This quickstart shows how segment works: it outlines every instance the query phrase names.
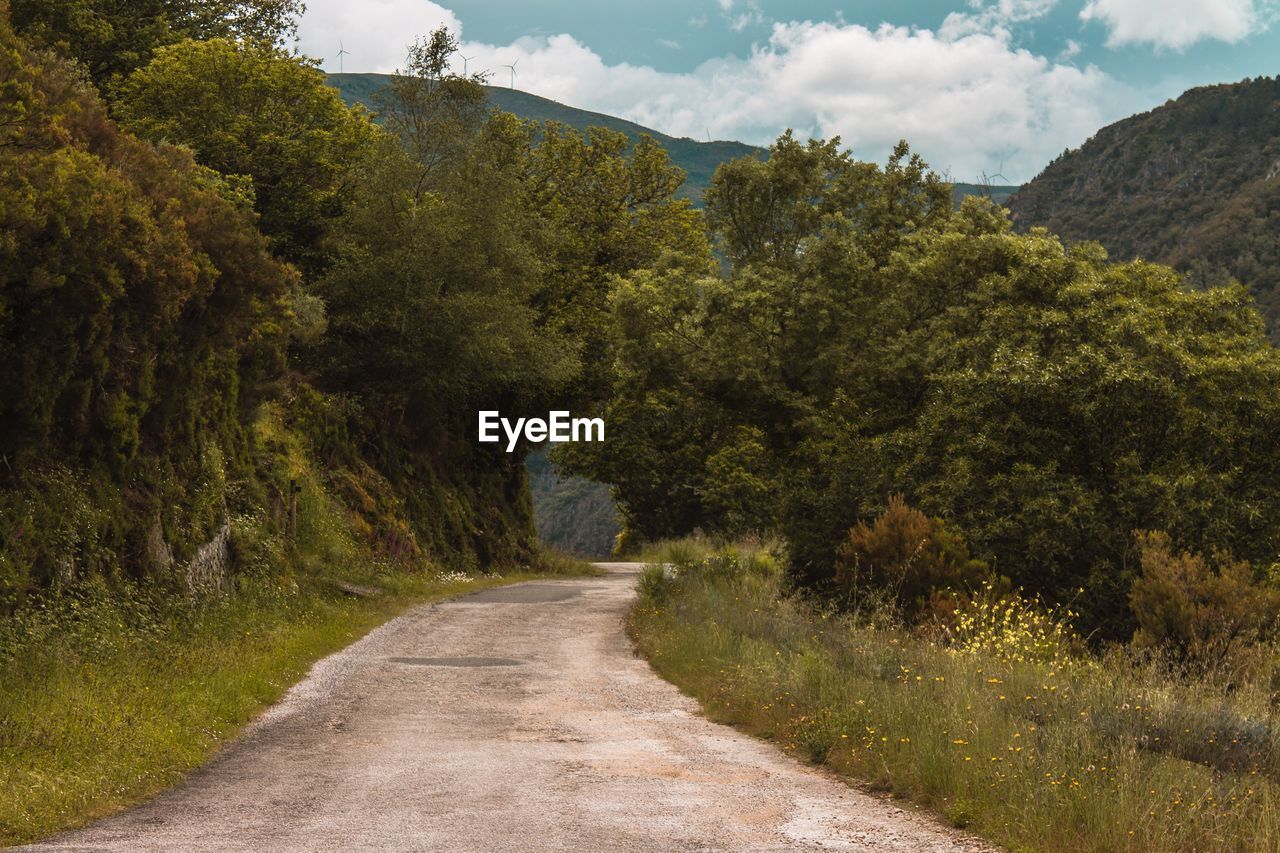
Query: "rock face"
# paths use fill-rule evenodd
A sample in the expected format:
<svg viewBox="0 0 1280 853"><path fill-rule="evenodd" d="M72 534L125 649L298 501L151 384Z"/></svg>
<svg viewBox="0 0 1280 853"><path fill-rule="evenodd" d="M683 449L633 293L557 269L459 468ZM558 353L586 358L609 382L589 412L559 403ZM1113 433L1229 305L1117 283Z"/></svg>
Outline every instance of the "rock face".
<svg viewBox="0 0 1280 853"><path fill-rule="evenodd" d="M159 518L156 518L148 530L144 544L146 561L148 569L158 575L166 574L171 570L175 560L171 549L164 537L164 533Z"/></svg>
<svg viewBox="0 0 1280 853"><path fill-rule="evenodd" d="M1105 127L1077 150L1065 152L1007 202L1018 231L1044 225L1070 242L1096 240L1121 261L1138 258L1169 264L1186 273L1192 286L1218 285L1234 278L1250 288L1274 334L1280 327L1280 231L1280 77L1193 89L1156 109Z"/></svg>
<svg viewBox="0 0 1280 853"><path fill-rule="evenodd" d="M230 542L231 530L229 522L225 522L211 541L199 547L186 569L185 578L187 588L194 593L226 591L231 571L231 557Z"/></svg>

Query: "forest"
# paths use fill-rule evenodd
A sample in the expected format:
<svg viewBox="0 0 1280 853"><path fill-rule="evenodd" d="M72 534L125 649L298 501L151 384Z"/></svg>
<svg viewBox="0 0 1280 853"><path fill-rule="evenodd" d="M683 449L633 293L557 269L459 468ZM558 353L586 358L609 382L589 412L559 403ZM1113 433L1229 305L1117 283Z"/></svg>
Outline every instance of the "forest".
<svg viewBox="0 0 1280 853"><path fill-rule="evenodd" d="M229 552L247 554L238 541L277 536L293 473L256 431L264 416L305 438L330 490L350 510L373 551L394 558L425 552L452 565L491 569L535 556L521 459L477 445L472 434L477 409L528 411L592 400L601 393L607 278L653 262L661 247L700 243L695 213L673 196L681 180L661 150L649 142L628 153L621 134L538 130L486 108L479 83L448 73L453 38L442 30L417 45L377 115L346 106L309 62L261 40L234 32L241 4L226 5L228 34L204 39L169 31L131 68L95 70L86 53L79 65L6 36L6 135L4 343L9 375L4 391L3 600L16 606L30 593L93 575L177 584L199 548L230 524ZM14 23L36 34L52 23L17 6Z"/></svg>

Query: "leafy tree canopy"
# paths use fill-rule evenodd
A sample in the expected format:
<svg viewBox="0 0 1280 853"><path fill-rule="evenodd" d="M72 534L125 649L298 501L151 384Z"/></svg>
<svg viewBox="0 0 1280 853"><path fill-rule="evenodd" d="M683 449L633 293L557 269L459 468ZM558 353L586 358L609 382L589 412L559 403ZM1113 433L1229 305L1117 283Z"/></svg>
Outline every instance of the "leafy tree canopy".
<svg viewBox="0 0 1280 853"><path fill-rule="evenodd" d="M853 524L877 515L894 492L957 529L993 569L1029 589L1062 598L1086 588L1095 617L1122 630L1135 560L1132 529L1170 529L1190 548L1225 547L1265 565L1280 547L1280 499L1273 448L1280 432L1280 363L1243 288L1186 291L1176 272L1145 263L1113 264L1094 243L1069 250L1045 231L1016 236L1001 211L975 199L953 215L933 176L901 147L885 169L854 162L825 143L798 144L785 135L775 147L781 166L743 160L717 175L707 213L733 266L726 275L701 276L679 268L640 271L619 281L611 302L618 344L608 446L575 458L581 469L615 484L630 529L649 538L705 529L780 529L787 534L798 579L821 586L833 581L838 548Z"/></svg>
<svg viewBox="0 0 1280 853"><path fill-rule="evenodd" d="M129 503L112 508L130 517L100 534L108 550L136 553L144 524L191 510L187 485L203 478L209 458L224 459L234 471L244 448L245 411L281 366L282 346L289 321L287 295L296 275L271 256L238 189L176 147L151 145L114 126L94 90L62 61L23 48L0 17L0 76L6 93L0 112L0 359L6 374L0 386L0 483L5 490L58 464L92 472L99 483L128 483ZM69 536L54 550L18 554L16 564L47 581L55 561L76 562L76 539ZM7 545L58 538L49 531L23 532L24 519L15 512L0 513L0 534ZM213 522L211 511L185 528Z"/></svg>
<svg viewBox="0 0 1280 853"><path fill-rule="evenodd" d="M296 32L296 21L303 9L302 0L9 0L14 29L30 42L58 48L83 65L96 84L109 87L129 72L146 64L158 48L187 39L225 38L271 44L279 43Z"/></svg>
<svg viewBox="0 0 1280 853"><path fill-rule="evenodd" d="M117 113L126 126L145 138L188 145L201 163L229 176L244 176L251 181L261 229L271 238L277 253L314 276L326 263L319 243L354 192L357 163L369 154L377 130L363 110L348 108L309 61L262 43L217 38L204 41L189 40L159 48L150 63L129 75L119 87Z"/></svg>

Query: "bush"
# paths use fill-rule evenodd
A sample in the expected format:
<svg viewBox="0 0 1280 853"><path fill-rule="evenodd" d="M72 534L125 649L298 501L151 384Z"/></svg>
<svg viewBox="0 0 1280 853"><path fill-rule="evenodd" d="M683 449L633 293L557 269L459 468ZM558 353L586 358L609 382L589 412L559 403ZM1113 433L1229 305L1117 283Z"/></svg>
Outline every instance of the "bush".
<svg viewBox="0 0 1280 853"><path fill-rule="evenodd" d="M842 550L837 565L836 581L842 593L851 601L880 597L896 605L909 618L918 618L925 613L950 610L959 596L986 580L989 574L986 564L972 558L962 537L947 530L942 523L909 506L901 494L890 497L887 510L870 525L860 523L849 531L848 541Z"/></svg>
<svg viewBox="0 0 1280 853"><path fill-rule="evenodd" d="M1134 646L1163 649L1181 662L1208 665L1223 663L1251 645L1274 637L1280 612L1280 591L1258 578L1248 562L1236 560L1224 552L1216 551L1209 557L1187 551L1176 553L1166 533L1137 531L1135 535L1141 555L1142 576L1132 585L1130 602L1138 628L1134 637Z"/></svg>

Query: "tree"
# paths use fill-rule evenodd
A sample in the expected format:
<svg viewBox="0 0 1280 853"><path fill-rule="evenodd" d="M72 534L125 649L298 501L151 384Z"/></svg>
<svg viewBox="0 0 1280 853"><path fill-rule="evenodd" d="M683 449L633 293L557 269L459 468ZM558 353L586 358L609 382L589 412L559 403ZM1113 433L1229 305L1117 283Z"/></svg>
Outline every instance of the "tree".
<svg viewBox="0 0 1280 853"><path fill-rule="evenodd" d="M592 406L607 397L613 345L608 319L608 299L615 277L659 264L678 264L695 274L712 270L713 262L702 217L687 200L674 198L685 176L656 141L645 135L632 147L623 133L595 127L584 134L559 123L547 122L529 159L528 182L529 203L537 210L545 228L542 242L546 259L544 282L536 301L546 320L549 333L575 340L581 346L583 370L574 399L563 402Z"/></svg>
<svg viewBox="0 0 1280 853"><path fill-rule="evenodd" d="M1026 590L1057 600L1084 593L1084 609L1114 635L1128 632L1128 592L1137 565L1131 530L1168 529L1179 544L1206 553L1219 548L1268 564L1280 546L1280 471L1269 449L1280 439L1280 363L1243 288L1186 291L1176 272L1153 264L1112 264L1095 244L1066 249L1047 232L1013 235L1005 214L985 201L970 200L953 214L935 176L900 147L884 169L854 162L826 143L801 145L785 135L774 149L778 165L751 160L728 165L716 176L707 214L733 267L722 277L671 269L634 273L618 283L611 301L617 353L610 439L584 466L615 485L628 527L650 538L739 525L722 507L727 494L766 496L777 482L776 497L747 503L769 508L788 541L795 580L827 588L837 579L840 546L850 528L879 515L893 493L966 538L976 557Z"/></svg>
<svg viewBox="0 0 1280 853"><path fill-rule="evenodd" d="M363 109L348 107L310 62L266 44L217 38L205 41L186 41L158 49L150 63L134 72L119 87L117 113L128 128L147 139L188 145L201 163L229 176L242 176L251 181L260 224L279 256L299 265L310 277L322 271L327 261L321 242L354 194L357 164L370 155L377 130Z"/></svg>
<svg viewBox="0 0 1280 853"><path fill-rule="evenodd" d="M1280 361L1245 290L1238 286L1188 293L1175 271L1146 263L1111 264L1096 244L1068 250L1043 230L1015 238L1003 223L989 232L941 234L915 264L916 280L944 269L965 269L972 284L963 298L927 325L929 384L913 423L884 438L899 467L891 476L912 488L922 509L959 524L982 555L996 558L996 568L1031 590L1058 597L1084 586L1091 613L1100 620L1123 620L1136 559L1131 530L1163 529L1194 550L1230 549L1244 559L1270 561L1280 548L1280 467L1269 449L1280 437Z"/></svg>
<svg viewBox="0 0 1280 853"><path fill-rule="evenodd" d="M465 157L489 113L483 73L465 77L451 72L451 59L458 49L456 38L443 26L427 37L418 39L410 46L405 67L392 75L388 83L375 97L379 121L405 149L416 174L412 190L418 194L430 189L432 180Z"/></svg>
<svg viewBox="0 0 1280 853"><path fill-rule="evenodd" d="M1084 593L1078 604L1103 631L1119 637L1129 631L1128 598L1137 563L1131 530L1173 529L1178 541L1198 550L1232 549L1249 559L1271 559L1280 543L1280 494L1276 490L1276 462L1266 449L1280 436L1280 361L1241 287L1185 292L1175 272L1152 264L1111 264L1096 244L1068 250L1047 232L1013 236L1005 219L980 202L968 202L944 230L919 233L904 243L884 269L890 288L875 313L868 358L853 371L868 374L814 416L794 457L785 520L799 576L813 584L831 576L833 532L878 511L886 495L901 490L914 505L962 531L978 557L1023 588L1060 601Z"/></svg>
<svg viewBox="0 0 1280 853"><path fill-rule="evenodd" d="M765 163L749 158L724 165L714 178L706 215L720 247L735 262L728 276L714 276L706 265L670 264L624 277L613 289L615 383L606 421L611 424L611 442L604 452L575 448L577 468L616 485L623 514L634 530L648 536L673 536L718 523L729 516L702 498L722 493L706 467L714 456L717 469L730 459L753 459L750 476L760 486L782 480L788 456L805 437L808 422L832 400L856 385L860 392L876 392L874 372L864 370L874 357L891 358L893 347L876 349L873 311L888 284L880 271L895 247L915 232L938 228L950 215L949 190L901 145L883 168L856 161L839 151L837 142L801 144L785 133ZM753 506L769 508L771 518L754 517L752 527L776 527L781 500L752 500ZM639 414L659 404L666 415L660 428ZM750 448L738 442L745 430L755 435ZM680 496L664 506L663 491ZM690 446L677 452L673 446L682 439Z"/></svg>
<svg viewBox="0 0 1280 853"><path fill-rule="evenodd" d="M789 129L770 147L768 159L743 158L723 164L716 172L706 198L709 224L730 261L738 268L759 263L781 269L793 269L799 261L801 245L821 231L830 217L837 217L864 235L879 234L883 240L865 246L878 260L894 243L894 231L926 227L947 217L951 206L950 188L900 141L883 171L872 163L856 161L847 151L840 151L840 139L798 141Z"/></svg>
<svg viewBox="0 0 1280 853"><path fill-rule="evenodd" d="M10 0L13 29L33 43L58 48L83 65L95 83L108 89L133 70L146 64L157 49L183 40L220 38L275 45L296 32L296 20L303 10L302 0Z"/></svg>

